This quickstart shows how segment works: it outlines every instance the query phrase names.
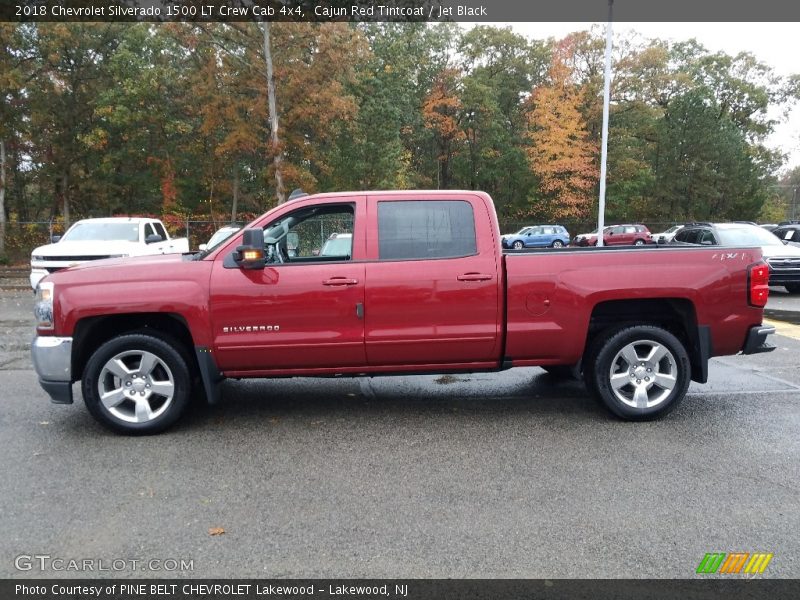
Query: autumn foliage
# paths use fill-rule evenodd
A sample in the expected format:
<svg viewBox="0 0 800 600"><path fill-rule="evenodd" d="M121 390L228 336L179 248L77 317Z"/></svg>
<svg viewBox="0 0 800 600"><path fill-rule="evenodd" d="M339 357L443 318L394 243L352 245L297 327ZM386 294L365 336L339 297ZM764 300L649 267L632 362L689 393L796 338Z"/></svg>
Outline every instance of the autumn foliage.
<svg viewBox="0 0 800 600"><path fill-rule="evenodd" d="M528 116L529 137L531 144L528 148L528 156L532 170L539 179L542 203L546 206L544 211L556 219L582 218L589 213L599 176L597 143L590 141L586 123L580 111L581 93L580 85L574 82L569 64L571 56L574 50L569 37L556 47L548 73L548 82L535 88L530 98L531 109Z"/></svg>
<svg viewBox="0 0 800 600"><path fill-rule="evenodd" d="M431 91L426 97L422 108L425 127L433 132L437 147L437 159L439 163L439 185L444 188L450 187L450 162L457 149L457 144L467 136L460 126L462 111L462 103L459 97L458 83L460 72L454 68L446 68L439 73L433 83Z"/></svg>

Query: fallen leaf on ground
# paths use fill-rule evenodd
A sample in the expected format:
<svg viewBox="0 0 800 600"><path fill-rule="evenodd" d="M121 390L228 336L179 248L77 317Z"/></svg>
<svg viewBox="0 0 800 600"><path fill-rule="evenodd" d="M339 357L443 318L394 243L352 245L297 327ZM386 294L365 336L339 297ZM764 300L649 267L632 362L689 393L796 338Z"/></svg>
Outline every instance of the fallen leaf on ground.
<svg viewBox="0 0 800 600"><path fill-rule="evenodd" d="M213 527L213 528L209 528L208 533L209 535L213 536L217 536L222 535L226 533L223 527Z"/></svg>

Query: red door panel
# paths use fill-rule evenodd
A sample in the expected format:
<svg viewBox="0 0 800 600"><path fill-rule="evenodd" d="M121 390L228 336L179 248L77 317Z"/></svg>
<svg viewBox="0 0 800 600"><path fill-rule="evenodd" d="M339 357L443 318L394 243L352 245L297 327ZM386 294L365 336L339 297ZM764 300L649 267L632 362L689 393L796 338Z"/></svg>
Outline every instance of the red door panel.
<svg viewBox="0 0 800 600"><path fill-rule="evenodd" d="M430 258L415 260L380 259L381 247L390 248L393 244L372 237L367 245L370 261L366 266L365 314L365 339L369 366L461 363L498 361L500 352L502 313L502 287L499 246L491 226L492 220L482 197L467 194L459 196L451 194L422 193L420 199L467 201L472 208L477 239L477 254L454 258ZM369 230L381 234L378 223L381 202L414 201L407 194L400 197L380 196L375 203L370 202ZM436 216L416 222L419 226L442 227ZM400 228L414 229L406 223L401 223Z"/></svg>
<svg viewBox="0 0 800 600"><path fill-rule="evenodd" d="M277 368L315 368L364 365L366 361L364 343L364 322L359 313L364 302L365 267L363 263L321 263L269 266L262 271L224 268L221 261L216 261L212 275L210 304L216 359L220 370L261 370Z"/></svg>
<svg viewBox="0 0 800 600"><path fill-rule="evenodd" d="M482 268L471 258L455 259L368 263L367 268L367 284L365 304L365 316L367 355L370 365L425 364L488 361L494 359L497 336L496 322L498 310L497 277L491 272L495 265L491 261ZM485 279L471 279L480 273Z"/></svg>

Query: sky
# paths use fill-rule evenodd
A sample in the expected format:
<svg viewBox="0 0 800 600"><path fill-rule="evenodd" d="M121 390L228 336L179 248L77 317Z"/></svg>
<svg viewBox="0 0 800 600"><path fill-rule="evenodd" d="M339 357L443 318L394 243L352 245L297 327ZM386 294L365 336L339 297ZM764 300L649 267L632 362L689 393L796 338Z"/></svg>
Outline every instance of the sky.
<svg viewBox="0 0 800 600"><path fill-rule="evenodd" d="M759 60L772 67L777 75L788 76L800 72L800 61L795 47L800 36L800 23L644 23L616 22L613 26L613 34L627 34L633 31L645 38L657 38L674 41L683 41L694 38L712 52L721 51L734 55L742 51L751 52ZM795 105L786 119L779 109L769 113L769 117L783 121L776 125L774 133L767 139L767 146L780 150L789 156L783 170L787 170L800 165L800 106ZM509 25L519 33L533 39L543 39L549 37L560 38L571 32L589 29L595 24L603 28L605 24L583 23L498 23L499 27Z"/></svg>

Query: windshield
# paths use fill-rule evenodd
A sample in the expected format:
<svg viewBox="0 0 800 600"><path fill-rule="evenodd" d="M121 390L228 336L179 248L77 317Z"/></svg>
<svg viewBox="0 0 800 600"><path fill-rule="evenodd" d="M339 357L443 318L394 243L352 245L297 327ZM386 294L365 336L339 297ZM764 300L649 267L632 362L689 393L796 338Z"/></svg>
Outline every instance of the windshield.
<svg viewBox="0 0 800 600"><path fill-rule="evenodd" d="M102 222L98 221L88 222L78 222L69 230L63 236L62 241L110 241L114 240L134 242L139 242L139 227L138 223L128 222Z"/></svg>
<svg viewBox="0 0 800 600"><path fill-rule="evenodd" d="M239 228L233 228L227 227L221 229L214 233L207 243L207 249L211 249L218 245L222 242L226 240L232 235L238 231L239 231Z"/></svg>
<svg viewBox="0 0 800 600"><path fill-rule="evenodd" d="M666 234L672 233L682 228L684 226L682 225L675 225L666 230L664 233L668 233Z"/></svg>
<svg viewBox="0 0 800 600"><path fill-rule="evenodd" d="M756 226L743 226L734 228L719 228L718 233L721 245L734 246L782 246L783 242L772 233Z"/></svg>

